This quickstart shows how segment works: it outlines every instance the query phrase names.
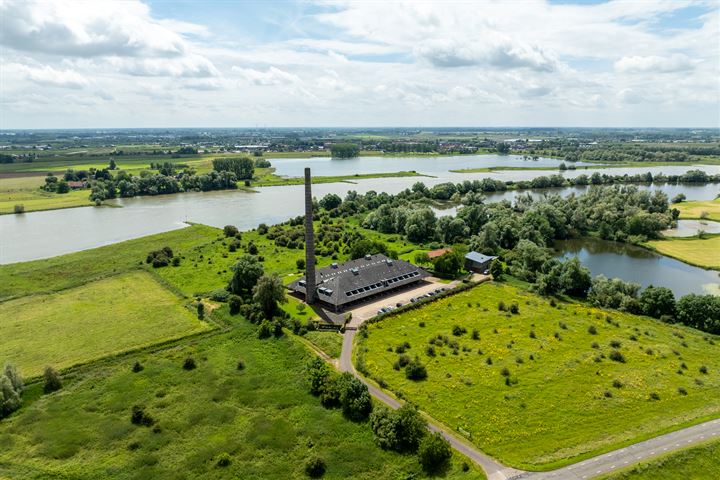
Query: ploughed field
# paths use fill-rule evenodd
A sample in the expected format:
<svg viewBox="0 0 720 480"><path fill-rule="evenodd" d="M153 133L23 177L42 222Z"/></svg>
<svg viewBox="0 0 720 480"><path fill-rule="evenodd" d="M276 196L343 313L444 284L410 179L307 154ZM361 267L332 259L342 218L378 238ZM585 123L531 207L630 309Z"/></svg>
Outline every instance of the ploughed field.
<svg viewBox="0 0 720 480"><path fill-rule="evenodd" d="M183 305L183 301L156 281L150 273L138 271L107 278L55 293L28 296L0 303L0 350L5 360L11 359L26 377L39 376L46 365L61 369L99 358L201 332L210 329L208 324L197 319L196 315Z"/></svg>
<svg viewBox="0 0 720 480"><path fill-rule="evenodd" d="M711 480L717 478L720 471L720 442L715 442L695 447L672 454L655 461L637 466L615 475L604 477L605 480L672 480L703 479Z"/></svg>
<svg viewBox="0 0 720 480"><path fill-rule="evenodd" d="M720 416L720 338L685 327L665 324L645 317L596 309L585 305L560 302L554 307L549 300L506 284L488 283L369 325L367 339L360 338L358 363L379 383L463 435L487 453L511 465L528 469L548 469L646 438L686 424ZM416 358L427 367L427 380L409 380L399 363ZM510 313L512 303L517 304L518 314Z"/></svg>

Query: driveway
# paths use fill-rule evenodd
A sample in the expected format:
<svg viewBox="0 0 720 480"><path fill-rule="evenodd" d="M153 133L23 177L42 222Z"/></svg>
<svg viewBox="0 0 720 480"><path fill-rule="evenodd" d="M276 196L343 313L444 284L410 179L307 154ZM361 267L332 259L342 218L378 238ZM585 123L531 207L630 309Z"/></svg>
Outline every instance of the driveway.
<svg viewBox="0 0 720 480"><path fill-rule="evenodd" d="M380 308L387 306L395 307L397 303L405 304L410 303L410 299L430 292L439 288L453 288L460 282L443 283L432 277L428 277L422 282L413 287L405 289L392 295L384 296L380 299L375 299L368 303L364 303L345 311L352 313L352 318L347 326L351 328L357 328L367 320L377 315Z"/></svg>

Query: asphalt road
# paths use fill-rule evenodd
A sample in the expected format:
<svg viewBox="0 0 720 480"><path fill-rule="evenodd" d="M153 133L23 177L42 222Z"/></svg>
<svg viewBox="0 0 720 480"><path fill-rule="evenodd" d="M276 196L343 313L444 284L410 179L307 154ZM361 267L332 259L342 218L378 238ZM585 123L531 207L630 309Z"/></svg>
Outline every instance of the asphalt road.
<svg viewBox="0 0 720 480"><path fill-rule="evenodd" d="M547 472L525 472L505 466L447 430L441 427L434 421L429 422L428 427L430 431L441 433L455 449L482 467L489 480L519 480L523 479L542 480L579 480L590 479L613 472L640 462L716 438L720 438L720 418L672 432L582 461L559 469ZM340 370L350 372L368 386L371 395L393 409L399 408L402 404L394 398L368 382L356 372L352 363L352 351L356 330L347 330L344 335L342 350L340 360ZM720 478L720 474L715 476L709 472L708 478Z"/></svg>

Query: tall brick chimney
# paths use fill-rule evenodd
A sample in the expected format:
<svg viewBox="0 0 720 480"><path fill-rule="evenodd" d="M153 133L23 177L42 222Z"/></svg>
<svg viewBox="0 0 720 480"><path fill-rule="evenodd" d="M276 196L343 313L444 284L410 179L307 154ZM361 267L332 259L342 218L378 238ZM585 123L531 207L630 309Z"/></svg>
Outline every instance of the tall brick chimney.
<svg viewBox="0 0 720 480"><path fill-rule="evenodd" d="M311 173L310 168L305 168L304 172L305 178L305 235L306 269L306 273L305 277L306 281L306 303L313 304L316 299L316 281L315 266L314 243L313 214L313 210L311 186Z"/></svg>

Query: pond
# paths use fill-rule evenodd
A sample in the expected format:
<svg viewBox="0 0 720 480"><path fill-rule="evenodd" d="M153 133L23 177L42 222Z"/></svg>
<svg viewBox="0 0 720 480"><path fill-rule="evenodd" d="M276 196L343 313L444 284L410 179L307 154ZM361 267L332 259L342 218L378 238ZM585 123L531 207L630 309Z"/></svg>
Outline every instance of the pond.
<svg viewBox="0 0 720 480"><path fill-rule="evenodd" d="M197 222L219 227L232 224L243 230L254 228L260 223L274 224L302 214L303 185L258 188L256 193L239 191L193 192L173 195L140 197L113 200L106 203L115 207L88 207L0 216L0 264L11 263L55 256L183 227L185 222ZM397 194L419 180L430 186L447 181L457 182L490 177L505 180L530 179L550 172L540 170L463 174L446 173L435 177L402 177L358 180L352 183L343 182L313 185L313 193L318 199L328 193L336 193L343 198L350 189L362 193L372 190ZM639 188L665 191L670 197L682 191L690 199L704 200L715 198L719 185L646 185ZM565 195L583 193L589 187L571 187L536 191L532 194L537 197L551 193ZM511 200L522 192L509 191L486 194L488 202ZM641 171L668 172L671 167L652 167ZM720 172L720 166L702 167L709 172ZM428 157L437 162L443 162L447 157ZM443 214L452 214L455 210L449 210ZM578 172L565 172L572 176Z"/></svg>
<svg viewBox="0 0 720 480"><path fill-rule="evenodd" d="M720 233L720 222L705 220L678 220L676 228L660 231L664 236L677 238L690 237L697 235L701 231L708 234L715 234Z"/></svg>
<svg viewBox="0 0 720 480"><path fill-rule="evenodd" d="M670 288L675 294L676 298L690 293L705 294L720 294L720 272L700 268L688 265L677 260L657 254L644 248L633 245L596 239L582 238L554 242L554 248L557 256L564 258L578 257L594 276L602 274L609 278L620 278L628 282L638 283L644 287L651 285Z"/></svg>

